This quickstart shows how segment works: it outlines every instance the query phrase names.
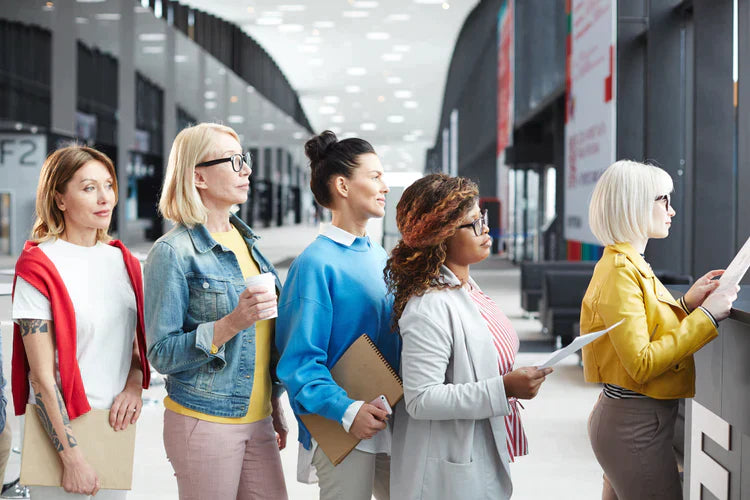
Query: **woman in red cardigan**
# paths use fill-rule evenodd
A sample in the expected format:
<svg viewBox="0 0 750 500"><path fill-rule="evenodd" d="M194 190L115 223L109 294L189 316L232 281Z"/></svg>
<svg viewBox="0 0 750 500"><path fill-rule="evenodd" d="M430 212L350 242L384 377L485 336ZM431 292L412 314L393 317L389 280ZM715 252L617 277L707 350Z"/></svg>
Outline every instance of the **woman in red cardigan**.
<svg viewBox="0 0 750 500"><path fill-rule="evenodd" d="M70 422L92 408L109 409L110 423L117 432L136 422L142 408L141 391L149 385L149 370L145 354L142 278L139 263L121 242L111 240L107 233L117 196L116 174L111 160L104 154L88 147L71 146L52 152L43 165L37 190L36 209L37 217L32 234L17 262L13 295L14 345L12 365L12 387L16 414L23 414L27 403L34 403L36 412L62 464L62 488L32 487L32 498L56 499L86 498L99 492L100 484L95 472L78 447ZM102 490L96 498L125 499L126 491Z"/></svg>

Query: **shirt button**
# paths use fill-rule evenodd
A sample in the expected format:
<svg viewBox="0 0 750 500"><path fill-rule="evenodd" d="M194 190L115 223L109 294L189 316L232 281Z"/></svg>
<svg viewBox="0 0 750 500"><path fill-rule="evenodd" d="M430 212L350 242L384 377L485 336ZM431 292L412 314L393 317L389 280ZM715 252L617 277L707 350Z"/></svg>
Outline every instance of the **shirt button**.
<svg viewBox="0 0 750 500"><path fill-rule="evenodd" d="M250 377L250 375L246 375L245 378L249 379Z"/></svg>
<svg viewBox="0 0 750 500"><path fill-rule="evenodd" d="M208 282L204 282L202 285L202 286L204 289L208 289L210 285L209 284Z"/></svg>

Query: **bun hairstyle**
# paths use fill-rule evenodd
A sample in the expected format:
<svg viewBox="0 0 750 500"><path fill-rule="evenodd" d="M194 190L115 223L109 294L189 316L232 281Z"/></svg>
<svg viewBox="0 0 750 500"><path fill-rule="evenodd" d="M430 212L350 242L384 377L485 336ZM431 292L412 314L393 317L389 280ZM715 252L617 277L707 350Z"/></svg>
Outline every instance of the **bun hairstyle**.
<svg viewBox="0 0 750 500"><path fill-rule="evenodd" d="M313 137L305 143L305 154L310 159L311 175L310 187L317 202L322 206L331 209L332 195L330 183L331 179L337 176L351 177L354 170L358 165L358 156L365 154L375 154L373 147L369 142L359 138L350 138L339 141L333 131L327 130Z"/></svg>

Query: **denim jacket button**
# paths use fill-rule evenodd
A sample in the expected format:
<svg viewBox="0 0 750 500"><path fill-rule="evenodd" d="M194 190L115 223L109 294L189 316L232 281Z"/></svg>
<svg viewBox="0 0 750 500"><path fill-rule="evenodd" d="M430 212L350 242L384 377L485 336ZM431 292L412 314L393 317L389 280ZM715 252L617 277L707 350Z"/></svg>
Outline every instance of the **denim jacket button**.
<svg viewBox="0 0 750 500"><path fill-rule="evenodd" d="M202 286L204 289L208 289L210 286L208 282L203 282Z"/></svg>

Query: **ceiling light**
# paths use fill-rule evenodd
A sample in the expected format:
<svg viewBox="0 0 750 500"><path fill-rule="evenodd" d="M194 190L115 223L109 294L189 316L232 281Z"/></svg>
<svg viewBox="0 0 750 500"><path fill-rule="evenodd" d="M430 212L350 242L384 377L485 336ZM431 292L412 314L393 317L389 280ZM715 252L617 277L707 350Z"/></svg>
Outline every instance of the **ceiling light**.
<svg viewBox="0 0 750 500"><path fill-rule="evenodd" d="M54 3L50 1L48 2L46 2L45 6L42 7L42 9L46 11L50 11L54 10Z"/></svg>
<svg viewBox="0 0 750 500"><path fill-rule="evenodd" d="M217 103L214 101L206 101L204 105L206 109L214 109L217 107Z"/></svg>
<svg viewBox="0 0 750 500"><path fill-rule="evenodd" d="M205 99L210 100L214 99L217 97L217 93L216 91L208 90L210 91L206 91L204 94Z"/></svg>
<svg viewBox="0 0 750 500"><path fill-rule="evenodd" d="M364 131L372 131L376 130L377 127L375 123L369 122L365 122L360 125L360 129Z"/></svg>
<svg viewBox="0 0 750 500"><path fill-rule="evenodd" d="M174 60L176 63L183 63L187 61L188 60L188 56L179 54L177 55L175 55Z"/></svg>
<svg viewBox="0 0 750 500"><path fill-rule="evenodd" d="M226 69L224 67L220 67L218 70L218 74L221 75L225 75L226 73Z"/></svg>
<svg viewBox="0 0 750 500"><path fill-rule="evenodd" d="M230 123L236 124L240 124L244 123L245 119L242 115L231 115L227 117L227 121Z"/></svg>
<svg viewBox="0 0 750 500"><path fill-rule="evenodd" d="M348 75L353 76L362 76L366 75L367 72L365 68L361 67L351 67L346 69L346 71Z"/></svg>
<svg viewBox="0 0 750 500"><path fill-rule="evenodd" d="M255 10L254 7L250 6L248 8L247 6L247 11L249 14L253 14Z"/></svg>
<svg viewBox="0 0 750 500"><path fill-rule="evenodd" d="M407 52L410 50L410 46L408 45L396 45L393 47L393 51L396 52Z"/></svg>
<svg viewBox="0 0 750 500"><path fill-rule="evenodd" d="M272 123L263 123L262 125L262 129L265 131L271 131L275 130L275 125Z"/></svg>
<svg viewBox="0 0 750 500"><path fill-rule="evenodd" d="M89 19L86 17L76 17L76 19L75 20L77 24L87 24L89 23Z"/></svg>
<svg viewBox="0 0 750 500"><path fill-rule="evenodd" d="M386 40L390 38L390 34L386 32L370 32L366 34L366 38L370 40Z"/></svg>
<svg viewBox="0 0 750 500"><path fill-rule="evenodd" d="M447 2L443 2L442 4L442 8L445 10L449 9L450 7L449 3Z"/></svg>
<svg viewBox="0 0 750 500"><path fill-rule="evenodd" d="M282 24L278 26L278 30L283 33L291 33L300 32L304 31L304 26L303 26L299 24Z"/></svg>
<svg viewBox="0 0 750 500"><path fill-rule="evenodd" d="M296 132L293 134L293 138L297 140L300 140L304 138L304 133L302 132Z"/></svg>
<svg viewBox="0 0 750 500"><path fill-rule="evenodd" d="M249 84L246 88L246 92L249 93L254 93L255 91L254 87L250 85Z"/></svg>
<svg viewBox="0 0 750 500"><path fill-rule="evenodd" d="M318 21L313 23L314 28L326 29L333 28L335 27L335 23L331 21Z"/></svg>
<svg viewBox="0 0 750 500"><path fill-rule="evenodd" d="M403 57L404 56L400 53L386 53L381 56L381 60L388 62L394 62L401 61Z"/></svg>
<svg viewBox="0 0 750 500"><path fill-rule="evenodd" d="M164 47L162 46L145 46L141 51L145 54L160 54L164 52Z"/></svg>
<svg viewBox="0 0 750 500"><path fill-rule="evenodd" d="M352 6L355 8L369 8L367 9L377 8L379 4L378 3L377 1L365 0L357 0L353 2Z"/></svg>
<svg viewBox="0 0 750 500"><path fill-rule="evenodd" d="M319 107L318 112L322 115L332 115L336 113L336 109L332 106L323 106Z"/></svg>
<svg viewBox="0 0 750 500"><path fill-rule="evenodd" d="M356 85L348 85L345 87L345 91L348 93L359 93L361 90L362 89L358 86Z"/></svg>
<svg viewBox="0 0 750 500"><path fill-rule="evenodd" d="M231 103L235 103L239 101L238 96L234 95L230 97L230 101Z"/></svg>
<svg viewBox="0 0 750 500"><path fill-rule="evenodd" d="M267 26L280 25L284 21L280 18L276 17L261 17L256 20L256 25Z"/></svg>
<svg viewBox="0 0 750 500"><path fill-rule="evenodd" d="M329 130L335 134L338 135L340 134L342 130L341 127L336 126L332 126L328 128L330 129Z"/></svg>
<svg viewBox="0 0 750 500"><path fill-rule="evenodd" d="M405 101L403 104L405 108L410 109L416 109L418 106L418 102L416 101Z"/></svg>
<svg viewBox="0 0 750 500"><path fill-rule="evenodd" d="M329 95L324 97L323 100L326 104L336 104L340 102L340 100L338 96L333 95Z"/></svg>
<svg viewBox="0 0 750 500"><path fill-rule="evenodd" d="M120 20L120 14L118 13L98 13L94 16L97 20L104 21L116 21Z"/></svg>
<svg viewBox="0 0 750 500"><path fill-rule="evenodd" d="M351 18L364 18L369 16L369 11L358 10L356 11L343 11L342 13L342 17Z"/></svg>
<svg viewBox="0 0 750 500"><path fill-rule="evenodd" d="M395 76L391 76L386 79L386 81L388 84L392 84L397 85L402 83L402 79L399 77Z"/></svg>
<svg viewBox="0 0 750 500"><path fill-rule="evenodd" d="M266 11L261 15L264 17L282 17L282 13L279 11Z"/></svg>
<svg viewBox="0 0 750 500"><path fill-rule="evenodd" d="M357 134L354 132L349 131L345 133L344 132L343 138L353 138L357 137Z"/></svg>
<svg viewBox="0 0 750 500"><path fill-rule="evenodd" d="M422 135L423 135L423 131L420 129L415 129L417 130L412 131L412 135L418 137Z"/></svg>
<svg viewBox="0 0 750 500"><path fill-rule="evenodd" d="M143 42L161 42L166 39L166 35L163 33L143 33L139 35L139 40Z"/></svg>
<svg viewBox="0 0 750 500"><path fill-rule="evenodd" d="M306 5L294 4L292 5L281 5L277 7L279 11L286 12L301 12L306 10Z"/></svg>
<svg viewBox="0 0 750 500"><path fill-rule="evenodd" d="M410 20L410 15L408 14L392 14L388 16L387 15L386 20L388 22L404 22Z"/></svg>
<svg viewBox="0 0 750 500"><path fill-rule="evenodd" d="M318 37L320 34L319 30L317 29L313 29L312 34L314 37Z"/></svg>
<svg viewBox="0 0 750 500"><path fill-rule="evenodd" d="M397 98L402 99L408 99L412 97L412 92L408 90L398 90L394 92L394 96Z"/></svg>
<svg viewBox="0 0 750 500"><path fill-rule="evenodd" d="M403 116L399 115L391 115L387 117L387 121L390 123L402 123L406 120Z"/></svg>
<svg viewBox="0 0 750 500"><path fill-rule="evenodd" d="M385 100L386 100L384 96L380 95L379 97L378 95L377 101L381 103L385 102Z"/></svg>

